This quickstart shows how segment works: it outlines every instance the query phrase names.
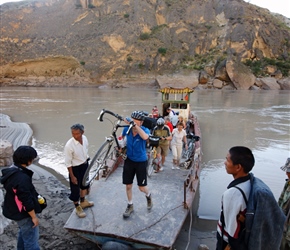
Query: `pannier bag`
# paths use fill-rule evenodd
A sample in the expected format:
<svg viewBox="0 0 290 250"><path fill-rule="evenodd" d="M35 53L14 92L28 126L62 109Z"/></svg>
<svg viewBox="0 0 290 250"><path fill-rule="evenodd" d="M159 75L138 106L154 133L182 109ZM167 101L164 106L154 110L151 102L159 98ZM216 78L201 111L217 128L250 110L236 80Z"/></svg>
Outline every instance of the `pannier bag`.
<svg viewBox="0 0 290 250"><path fill-rule="evenodd" d="M160 138L158 137L150 136L149 139L149 145L152 147L158 147Z"/></svg>

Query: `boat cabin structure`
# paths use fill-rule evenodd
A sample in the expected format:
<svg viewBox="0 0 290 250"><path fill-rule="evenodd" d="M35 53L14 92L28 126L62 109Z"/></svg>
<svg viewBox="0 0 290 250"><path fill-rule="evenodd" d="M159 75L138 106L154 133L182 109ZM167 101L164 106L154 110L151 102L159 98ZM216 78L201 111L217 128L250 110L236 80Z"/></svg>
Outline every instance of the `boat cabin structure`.
<svg viewBox="0 0 290 250"><path fill-rule="evenodd" d="M175 88L167 87L159 90L162 94L162 113L163 117L168 115L168 111L167 110L169 107L176 113L182 116L187 119L190 115L190 94L195 91L194 90L187 87L182 89L180 88Z"/></svg>

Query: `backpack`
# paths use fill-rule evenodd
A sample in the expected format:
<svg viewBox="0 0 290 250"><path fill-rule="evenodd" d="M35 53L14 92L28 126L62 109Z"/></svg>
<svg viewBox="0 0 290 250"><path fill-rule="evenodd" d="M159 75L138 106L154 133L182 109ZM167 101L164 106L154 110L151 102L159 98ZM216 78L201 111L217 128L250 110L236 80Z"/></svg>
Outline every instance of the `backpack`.
<svg viewBox="0 0 290 250"><path fill-rule="evenodd" d="M154 118L146 117L145 118L142 125L143 126L149 129L150 130L151 130L156 126L157 122L158 121Z"/></svg>
<svg viewBox="0 0 290 250"><path fill-rule="evenodd" d="M280 246L281 241L283 232L283 226L285 222L285 216L275 199L269 187L261 180L250 173L251 190L248 200L245 195L242 189L236 186L234 187L240 190L242 194L247 205L247 209L245 217L245 229L242 231L240 236L245 245L247 250L278 250Z"/></svg>

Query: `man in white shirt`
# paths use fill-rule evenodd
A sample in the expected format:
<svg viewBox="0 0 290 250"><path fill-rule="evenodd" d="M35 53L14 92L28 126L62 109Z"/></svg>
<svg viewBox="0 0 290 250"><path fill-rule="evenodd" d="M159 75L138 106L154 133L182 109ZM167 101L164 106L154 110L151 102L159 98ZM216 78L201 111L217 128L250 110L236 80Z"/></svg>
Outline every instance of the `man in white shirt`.
<svg viewBox="0 0 290 250"><path fill-rule="evenodd" d="M168 107L167 110L168 115L171 122L174 128L175 128L178 122L178 117L175 113L171 108L172 107Z"/></svg>
<svg viewBox="0 0 290 250"><path fill-rule="evenodd" d="M91 207L95 204L85 199L85 197L88 193L89 186L84 187L82 184L83 177L88 167L88 142L87 137L83 135L84 133L84 126L80 124L74 124L71 128L72 138L68 140L66 144L64 149L65 159L65 164L68 169L69 174L69 178L71 193L69 199L73 201L74 205L75 205L76 213L80 218L84 218L86 215L83 209L87 207Z"/></svg>

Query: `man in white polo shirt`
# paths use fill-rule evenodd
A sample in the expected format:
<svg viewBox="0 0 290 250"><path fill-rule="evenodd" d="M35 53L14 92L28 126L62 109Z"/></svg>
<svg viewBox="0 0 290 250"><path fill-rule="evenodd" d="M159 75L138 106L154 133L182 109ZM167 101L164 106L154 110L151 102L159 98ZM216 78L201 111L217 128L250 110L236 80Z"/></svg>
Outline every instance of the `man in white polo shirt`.
<svg viewBox="0 0 290 250"><path fill-rule="evenodd" d="M86 215L83 209L87 207L91 207L95 203L87 201L84 196L88 194L89 186L83 186L82 181L85 173L88 167L88 141L84 133L84 126L80 124L74 124L71 128L72 138L68 140L66 144L64 149L65 159L65 164L68 169L69 174L69 178L71 193L69 199L73 201L74 205L75 205L76 213L80 218L84 218Z"/></svg>

